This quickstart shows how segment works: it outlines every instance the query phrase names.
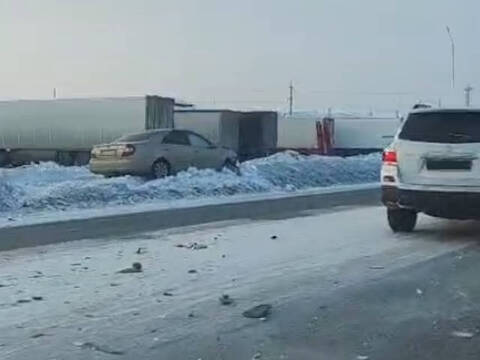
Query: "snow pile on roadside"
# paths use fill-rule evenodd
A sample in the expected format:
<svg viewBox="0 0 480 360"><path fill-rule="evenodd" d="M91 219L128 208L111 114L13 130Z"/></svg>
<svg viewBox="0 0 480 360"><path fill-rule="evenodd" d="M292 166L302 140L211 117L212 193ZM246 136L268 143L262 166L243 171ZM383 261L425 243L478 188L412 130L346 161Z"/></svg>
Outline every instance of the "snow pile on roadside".
<svg viewBox="0 0 480 360"><path fill-rule="evenodd" d="M346 158L317 156L304 156L294 152L284 152L266 158L249 161L241 165L242 176L238 176L227 170L223 171L190 169L175 176L153 181L146 181L142 178L127 176L109 179L90 173L87 167L62 167L52 163L47 163L19 168L0 170L0 213L30 213L45 210L58 210L104 208L112 206L189 199L217 197L241 194L293 191L318 187L377 182L379 177L380 156L376 154Z"/></svg>

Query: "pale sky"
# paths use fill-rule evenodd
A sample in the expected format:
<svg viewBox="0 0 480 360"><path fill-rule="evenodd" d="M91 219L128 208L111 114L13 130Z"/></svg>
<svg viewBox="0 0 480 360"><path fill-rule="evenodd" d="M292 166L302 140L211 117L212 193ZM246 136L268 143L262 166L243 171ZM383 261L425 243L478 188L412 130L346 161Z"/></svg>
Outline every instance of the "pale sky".
<svg viewBox="0 0 480 360"><path fill-rule="evenodd" d="M463 89L467 83L480 86L480 48L478 44L480 0L161 0L0 0L0 99L30 98L50 98L55 86L60 97L113 96L156 94L176 97L206 105L285 108L289 81L294 80L297 109L323 109L327 107L389 109L407 106L415 99L463 102ZM447 23L452 30L456 45L457 79L455 92L451 92L450 73L450 44L445 28ZM473 92L474 103L480 103L480 96Z"/></svg>

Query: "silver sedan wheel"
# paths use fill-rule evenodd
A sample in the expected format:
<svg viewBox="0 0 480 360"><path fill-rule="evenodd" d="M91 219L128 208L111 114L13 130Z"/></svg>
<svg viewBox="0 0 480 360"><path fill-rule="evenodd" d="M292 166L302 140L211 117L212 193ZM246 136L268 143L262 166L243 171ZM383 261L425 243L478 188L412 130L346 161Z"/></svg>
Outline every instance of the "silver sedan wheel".
<svg viewBox="0 0 480 360"><path fill-rule="evenodd" d="M170 171L168 163L167 163L164 161L158 161L154 163L152 167L153 176L158 179L163 178L168 176Z"/></svg>

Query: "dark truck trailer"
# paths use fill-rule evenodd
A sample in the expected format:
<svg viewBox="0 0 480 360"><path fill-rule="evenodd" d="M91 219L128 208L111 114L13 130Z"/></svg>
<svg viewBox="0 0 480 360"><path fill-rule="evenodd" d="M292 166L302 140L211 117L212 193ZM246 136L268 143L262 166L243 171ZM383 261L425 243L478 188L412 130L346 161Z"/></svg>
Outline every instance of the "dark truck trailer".
<svg viewBox="0 0 480 360"><path fill-rule="evenodd" d="M254 111L208 110L188 109L190 110L176 110L174 113L174 119L175 127L181 129L188 129L199 133L217 145L227 147L237 152L240 161L266 156L275 152L277 145L277 113L272 111Z"/></svg>

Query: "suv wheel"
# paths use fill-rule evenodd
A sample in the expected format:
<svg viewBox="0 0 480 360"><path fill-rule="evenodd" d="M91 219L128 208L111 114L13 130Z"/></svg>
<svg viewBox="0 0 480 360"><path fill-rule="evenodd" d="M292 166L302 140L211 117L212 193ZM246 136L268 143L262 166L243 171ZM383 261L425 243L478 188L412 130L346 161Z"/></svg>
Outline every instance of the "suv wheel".
<svg viewBox="0 0 480 360"><path fill-rule="evenodd" d="M415 211L404 209L387 209L388 222L393 232L412 232L416 226L417 218L417 214Z"/></svg>

